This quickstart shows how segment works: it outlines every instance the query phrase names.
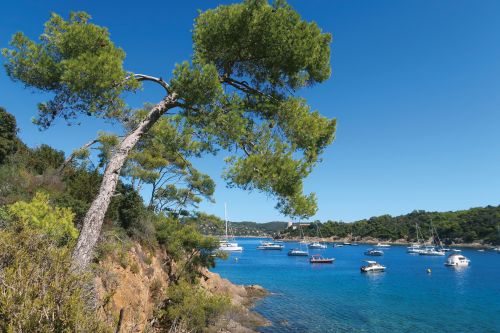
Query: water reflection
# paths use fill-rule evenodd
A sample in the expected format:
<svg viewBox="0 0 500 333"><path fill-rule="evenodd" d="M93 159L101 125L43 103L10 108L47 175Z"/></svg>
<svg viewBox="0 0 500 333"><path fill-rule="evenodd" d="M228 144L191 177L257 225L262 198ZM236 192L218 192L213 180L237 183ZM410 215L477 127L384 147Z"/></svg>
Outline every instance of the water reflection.
<svg viewBox="0 0 500 333"><path fill-rule="evenodd" d="M453 273L453 278L455 282L456 291L460 293L461 294L463 294L466 289L466 286L470 272L469 266L450 266L449 268L454 274Z"/></svg>

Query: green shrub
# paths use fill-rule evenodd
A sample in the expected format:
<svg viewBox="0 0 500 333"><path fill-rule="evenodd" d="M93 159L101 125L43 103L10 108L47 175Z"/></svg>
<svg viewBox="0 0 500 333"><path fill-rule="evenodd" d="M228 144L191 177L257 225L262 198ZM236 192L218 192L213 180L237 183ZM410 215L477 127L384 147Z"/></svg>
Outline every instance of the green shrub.
<svg viewBox="0 0 500 333"><path fill-rule="evenodd" d="M157 219L156 223L157 237L159 243L164 246L170 257L178 263L179 267L176 273L178 279L187 279L193 282L199 275L199 268L204 267L214 267L215 261L214 251L218 248L219 242L216 238L202 235L194 225L190 224L182 224L178 219L162 217Z"/></svg>
<svg viewBox="0 0 500 333"><path fill-rule="evenodd" d="M85 275L72 273L70 249L66 247L57 247L51 238L37 230L33 230L26 226L13 231L5 229L0 229L0 332L110 332L109 328L100 322L94 310L90 308L91 296L89 289L90 277Z"/></svg>
<svg viewBox="0 0 500 333"><path fill-rule="evenodd" d="M51 206L49 202L49 196L41 192L37 192L31 202L19 201L9 206L8 210L21 224L38 230L47 235L60 244L66 244L75 240L78 236L78 232L73 223L74 215L71 210L67 208L55 207Z"/></svg>
<svg viewBox="0 0 500 333"><path fill-rule="evenodd" d="M203 289L198 285L194 285L185 281L181 281L177 284L170 285L167 291L168 298L165 308L162 313L162 318L168 327L175 327L190 331L200 332L209 325L215 323L218 317L230 309L230 301L228 297L219 295L214 295Z"/></svg>

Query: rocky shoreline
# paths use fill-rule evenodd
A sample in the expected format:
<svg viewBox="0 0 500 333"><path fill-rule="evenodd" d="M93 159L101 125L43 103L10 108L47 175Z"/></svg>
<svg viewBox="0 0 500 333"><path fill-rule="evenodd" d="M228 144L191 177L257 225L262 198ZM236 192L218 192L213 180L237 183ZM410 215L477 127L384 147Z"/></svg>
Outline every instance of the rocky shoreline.
<svg viewBox="0 0 500 333"><path fill-rule="evenodd" d="M259 314L251 310L255 303L269 294L267 290L258 285L249 285L247 286L234 284L228 280L223 278L218 274L207 270L203 272L204 278L202 281L202 286L212 293L225 295L229 297L233 306L232 310L221 318L219 320L214 327L227 327L224 331L219 330L216 332L247 333L255 332L258 327L268 326L272 325L269 321ZM207 332L212 332L209 327Z"/></svg>
<svg viewBox="0 0 500 333"><path fill-rule="evenodd" d="M346 237L347 238L329 237L305 237L303 238L284 238L279 240L286 242L295 242L304 241L317 242L338 243L342 243L346 242L360 244L375 245L379 243L387 244L392 245L411 245L412 243L404 239L387 241L374 238L370 237L364 238L359 238L355 239ZM459 247L463 248L484 249L491 249L495 247L493 245L476 242L472 243L454 243L445 246L448 247Z"/></svg>

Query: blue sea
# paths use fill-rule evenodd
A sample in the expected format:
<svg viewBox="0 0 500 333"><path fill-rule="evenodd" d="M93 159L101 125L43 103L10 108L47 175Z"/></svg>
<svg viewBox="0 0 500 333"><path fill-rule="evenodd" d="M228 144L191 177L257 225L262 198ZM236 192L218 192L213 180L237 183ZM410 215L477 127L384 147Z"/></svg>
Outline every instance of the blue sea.
<svg viewBox="0 0 500 333"><path fill-rule="evenodd" d="M237 239L238 243L245 248L242 253L232 253L228 260L219 260L213 271L237 284L258 284L270 291L271 295L258 302L254 309L272 322L272 326L259 328L261 332L448 332L500 332L500 253L488 251L482 252L472 249L462 249L461 253L472 261L469 267L459 269L443 266L447 257L432 257L407 254L405 246L391 246L382 257L367 257L362 253L372 246L367 245L349 246L319 250L310 250L311 254L317 253L337 259L333 264L310 264L307 257L289 257L286 252L293 247L299 247L297 243L286 243L283 251L265 251L255 249L262 239ZM360 267L366 259L378 261L387 267L384 273L360 274ZM430 267L431 273L426 272Z"/></svg>

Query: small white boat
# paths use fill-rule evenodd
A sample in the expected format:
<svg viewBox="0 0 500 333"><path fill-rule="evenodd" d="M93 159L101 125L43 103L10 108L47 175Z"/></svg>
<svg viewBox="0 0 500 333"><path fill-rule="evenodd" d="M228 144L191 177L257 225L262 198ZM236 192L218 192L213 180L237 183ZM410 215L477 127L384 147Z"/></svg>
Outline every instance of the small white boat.
<svg viewBox="0 0 500 333"><path fill-rule="evenodd" d="M418 254L423 251L423 247L419 244L412 244L411 246L407 247L407 253L414 254Z"/></svg>
<svg viewBox="0 0 500 333"><path fill-rule="evenodd" d="M461 250L459 249L452 249L453 252L461 252Z"/></svg>
<svg viewBox="0 0 500 333"><path fill-rule="evenodd" d="M295 248L288 251L288 256L309 256L309 253L306 251L301 250L296 248Z"/></svg>
<svg viewBox="0 0 500 333"><path fill-rule="evenodd" d="M262 250L282 250L284 247L284 245L282 244L272 242L264 241L257 247L257 249Z"/></svg>
<svg viewBox="0 0 500 333"><path fill-rule="evenodd" d="M445 252L441 250L437 250L433 247L426 247L423 251L419 253L419 255L432 256L444 256L445 254Z"/></svg>
<svg viewBox="0 0 500 333"><path fill-rule="evenodd" d="M326 244L322 244L318 242L314 242L310 244L307 246L311 249L326 249L327 247L327 245Z"/></svg>
<svg viewBox="0 0 500 333"><path fill-rule="evenodd" d="M369 249L363 253L366 255L369 256L381 256L385 253L383 251L375 249Z"/></svg>
<svg viewBox="0 0 500 333"><path fill-rule="evenodd" d="M479 249L478 252L485 252L485 250L483 249Z"/></svg>
<svg viewBox="0 0 500 333"><path fill-rule="evenodd" d="M341 244L337 244L339 243L335 244L334 243L333 247L342 247L345 245Z"/></svg>
<svg viewBox="0 0 500 333"><path fill-rule="evenodd" d="M493 248L494 251L500 252L500 247L495 247L497 248Z"/></svg>
<svg viewBox="0 0 500 333"><path fill-rule="evenodd" d="M470 262L470 260L464 256L460 254L451 254L450 257L449 255L445 264L446 266L450 266L461 267L468 266Z"/></svg>
<svg viewBox="0 0 500 333"><path fill-rule="evenodd" d="M374 261L367 260L367 265L363 266L360 268L361 272L381 272L385 270L386 268L386 267Z"/></svg>
<svg viewBox="0 0 500 333"><path fill-rule="evenodd" d="M352 244L349 242L344 242L343 245L349 246Z"/></svg>
<svg viewBox="0 0 500 333"><path fill-rule="evenodd" d="M379 242L376 246L376 247L380 247L387 248L391 246L390 244L380 243Z"/></svg>
<svg viewBox="0 0 500 333"><path fill-rule="evenodd" d="M243 249L243 247L237 245L239 244L235 242L224 241L220 241L219 246L219 250L222 251L227 251L231 252L235 251L235 252L244 250Z"/></svg>

